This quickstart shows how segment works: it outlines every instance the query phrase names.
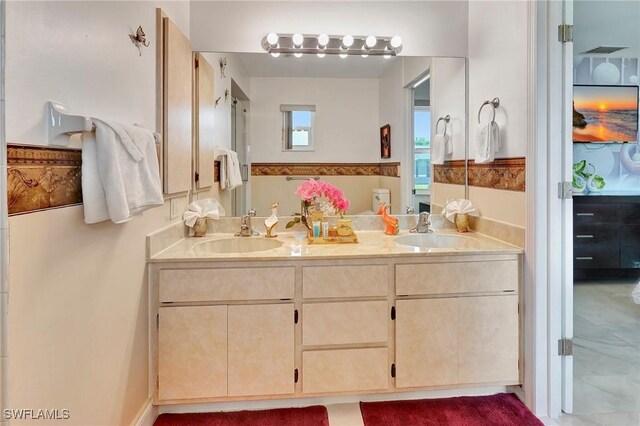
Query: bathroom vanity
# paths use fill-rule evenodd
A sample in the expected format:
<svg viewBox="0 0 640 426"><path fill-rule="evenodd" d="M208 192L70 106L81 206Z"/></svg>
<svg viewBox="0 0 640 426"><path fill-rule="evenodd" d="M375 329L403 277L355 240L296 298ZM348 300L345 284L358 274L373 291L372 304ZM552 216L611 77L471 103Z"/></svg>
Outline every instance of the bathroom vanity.
<svg viewBox="0 0 640 426"><path fill-rule="evenodd" d="M360 244L309 246L292 234L281 234L279 247L250 251L253 242L266 239L251 237L243 248L224 248L216 241L234 239L230 234L204 239L186 238L150 258L152 360L155 383L154 404L165 404L374 393L386 393L432 389L521 384L521 317L519 313L522 249L475 234L463 237L454 234L402 235L405 245L379 231L358 232ZM228 252L243 249L245 253Z"/></svg>

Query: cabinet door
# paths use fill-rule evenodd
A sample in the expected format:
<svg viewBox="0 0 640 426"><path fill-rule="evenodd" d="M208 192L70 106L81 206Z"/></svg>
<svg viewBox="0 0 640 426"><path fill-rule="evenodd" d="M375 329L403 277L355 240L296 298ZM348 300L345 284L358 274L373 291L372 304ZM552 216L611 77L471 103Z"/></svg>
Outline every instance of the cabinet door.
<svg viewBox="0 0 640 426"><path fill-rule="evenodd" d="M192 134L192 48L189 40L169 18L163 18L164 43L163 104L164 177L164 192L170 194L191 190Z"/></svg>
<svg viewBox="0 0 640 426"><path fill-rule="evenodd" d="M516 295L511 296L496 296L459 298L458 340L459 352L459 383L493 383L514 384L519 383L519 341L518 300Z"/></svg>
<svg viewBox="0 0 640 426"><path fill-rule="evenodd" d="M215 105L214 94L214 71L212 65L199 53L195 54L197 66L195 73L196 77L196 114L195 118L196 140L196 164L198 176L198 180L196 183L198 189L212 187L214 180L214 109Z"/></svg>
<svg viewBox="0 0 640 426"><path fill-rule="evenodd" d="M208 306L206 307L163 307L159 309L158 354L158 368L159 382L158 399L163 400L175 400L226 396L227 392L227 306Z"/></svg>
<svg viewBox="0 0 640 426"><path fill-rule="evenodd" d="M396 302L396 387L403 388L444 385L457 383L458 375L458 357L457 320L458 310L457 299L451 298L436 299L400 300Z"/></svg>
<svg viewBox="0 0 640 426"><path fill-rule="evenodd" d="M294 304L273 304L271 305L237 305L228 307L228 354L229 358L228 379L229 396L238 396L292 394L294 390Z"/></svg>

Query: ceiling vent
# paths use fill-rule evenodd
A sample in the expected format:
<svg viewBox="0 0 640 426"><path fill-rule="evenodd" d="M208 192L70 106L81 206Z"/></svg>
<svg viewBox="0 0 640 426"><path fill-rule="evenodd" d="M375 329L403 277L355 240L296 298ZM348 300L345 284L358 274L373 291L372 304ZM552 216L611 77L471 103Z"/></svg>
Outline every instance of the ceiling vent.
<svg viewBox="0 0 640 426"><path fill-rule="evenodd" d="M611 46L600 46L590 50L583 53L586 54L610 54L627 48L629 47Z"/></svg>

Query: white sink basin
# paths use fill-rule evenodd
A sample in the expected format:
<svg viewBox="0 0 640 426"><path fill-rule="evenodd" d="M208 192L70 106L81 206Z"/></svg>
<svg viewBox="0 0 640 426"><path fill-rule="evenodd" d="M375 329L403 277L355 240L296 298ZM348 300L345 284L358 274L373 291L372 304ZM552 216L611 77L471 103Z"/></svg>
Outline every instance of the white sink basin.
<svg viewBox="0 0 640 426"><path fill-rule="evenodd" d="M476 246L476 241L470 238L456 235L444 234L435 234L430 233L426 234L414 234L397 237L395 240L398 244L424 249L435 248L472 248Z"/></svg>
<svg viewBox="0 0 640 426"><path fill-rule="evenodd" d="M237 237L235 238L230 238L206 241L204 242L195 244L193 248L196 254L219 253L245 253L265 251L281 247L284 243L278 240L261 238L241 237Z"/></svg>

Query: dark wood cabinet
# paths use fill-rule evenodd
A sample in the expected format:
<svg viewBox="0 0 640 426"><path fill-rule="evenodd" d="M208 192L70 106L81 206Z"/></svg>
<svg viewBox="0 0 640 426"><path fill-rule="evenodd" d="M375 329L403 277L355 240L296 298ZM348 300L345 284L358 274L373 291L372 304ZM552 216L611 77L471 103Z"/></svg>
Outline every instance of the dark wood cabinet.
<svg viewBox="0 0 640 426"><path fill-rule="evenodd" d="M574 275L576 279L589 279L640 276L640 196L592 195L594 196L574 196L574 218L573 251Z"/></svg>

